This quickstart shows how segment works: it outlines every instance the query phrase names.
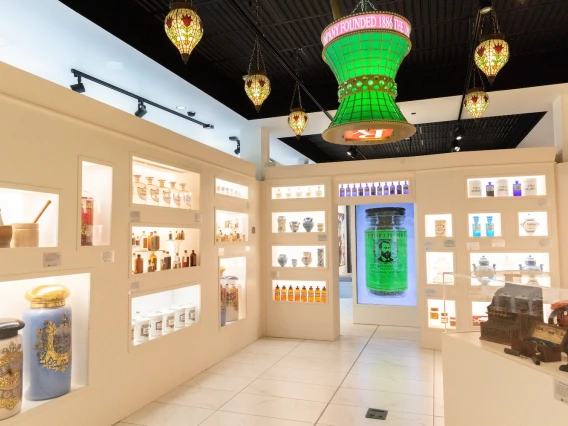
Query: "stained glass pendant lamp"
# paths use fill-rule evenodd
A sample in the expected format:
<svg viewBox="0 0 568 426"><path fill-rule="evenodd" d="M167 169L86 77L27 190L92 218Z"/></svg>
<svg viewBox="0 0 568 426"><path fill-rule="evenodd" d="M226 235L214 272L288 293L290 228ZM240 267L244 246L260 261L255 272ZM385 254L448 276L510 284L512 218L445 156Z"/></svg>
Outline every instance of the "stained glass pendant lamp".
<svg viewBox="0 0 568 426"><path fill-rule="evenodd" d="M288 123L290 127L294 132L298 140L306 128L308 124L309 119L308 115L303 108L302 103L301 94L301 90L299 85L296 81L296 83L292 98L291 106L290 108L291 112L288 118ZM299 49L296 56L296 75L299 79L299 53L302 51ZM298 98L298 105L294 107L294 102L296 98L296 93Z"/></svg>
<svg viewBox="0 0 568 426"><path fill-rule="evenodd" d="M180 52L183 61L187 64L190 55L194 48L201 40L203 36L203 30L202 21L195 11L192 0L186 1L171 2L170 7L170 11L165 19L164 25L167 36Z"/></svg>
<svg viewBox="0 0 568 426"><path fill-rule="evenodd" d="M245 83L245 92L254 105L257 112L260 112L261 107L271 92L271 84L267 74L265 65L258 36L256 36L248 69L248 74L244 77ZM258 0L256 0L255 8L257 24L260 29L260 21Z"/></svg>
<svg viewBox="0 0 568 426"><path fill-rule="evenodd" d="M479 44L476 49L474 58L476 66L486 75L491 85L499 72L509 60L510 54L509 46L500 30L495 10L493 9L485 15L484 20L490 19L491 30L489 34L481 35Z"/></svg>
<svg viewBox="0 0 568 426"><path fill-rule="evenodd" d="M343 17L338 16L339 0L331 0L336 20L323 30L321 39L323 46L323 59L331 68L339 84L338 96L340 104L332 123L322 134L323 139L331 143L353 145L366 145L396 142L412 136L416 131L415 127L406 120L395 101L397 94L396 74L403 60L410 51L411 47L410 39L411 25L406 18L391 12L377 11L369 0L362 0L351 14Z"/></svg>
<svg viewBox="0 0 568 426"><path fill-rule="evenodd" d="M479 82L476 81L476 76L480 71L472 66L471 73L471 84L464 98L464 109L475 119L481 118L483 115L490 101L489 95L485 91L481 75L479 75Z"/></svg>

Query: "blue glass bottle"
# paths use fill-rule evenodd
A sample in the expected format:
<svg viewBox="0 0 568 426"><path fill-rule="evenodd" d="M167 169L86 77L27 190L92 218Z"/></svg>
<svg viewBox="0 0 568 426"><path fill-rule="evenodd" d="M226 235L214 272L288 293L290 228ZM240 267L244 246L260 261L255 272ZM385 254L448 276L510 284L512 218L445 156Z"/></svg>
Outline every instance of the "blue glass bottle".
<svg viewBox="0 0 568 426"><path fill-rule="evenodd" d="M70 291L62 285L45 285L33 288L26 293L26 298L30 303L30 308L24 312L23 319L26 324L23 335L24 339L24 375L29 378L29 386L25 393L26 398L33 401L51 399L69 393L71 388L71 380L72 318L71 307L65 305L65 299L70 296Z"/></svg>
<svg viewBox="0 0 568 426"><path fill-rule="evenodd" d="M494 223L492 223L493 217L491 216L487 216L486 231L486 236L489 237L494 237Z"/></svg>
<svg viewBox="0 0 568 426"><path fill-rule="evenodd" d="M388 184L386 181L385 184L383 187L383 195L389 195L389 189Z"/></svg>
<svg viewBox="0 0 568 426"><path fill-rule="evenodd" d="M363 189L362 185L361 183L358 189L358 196L364 196L364 187Z"/></svg>
<svg viewBox="0 0 568 426"><path fill-rule="evenodd" d="M513 185L513 195L516 196L522 196L522 186L518 181L514 181L516 182Z"/></svg>
<svg viewBox="0 0 568 426"><path fill-rule="evenodd" d="M343 185L341 185L339 193L340 197L344 197L345 195L345 188L344 190Z"/></svg>
<svg viewBox="0 0 568 426"><path fill-rule="evenodd" d="M402 193L402 186L400 182L401 181L399 181L396 187L396 191L397 195L401 195Z"/></svg>
<svg viewBox="0 0 568 426"><path fill-rule="evenodd" d="M409 194L409 186L407 181L405 181L405 183L403 187L403 194Z"/></svg>
<svg viewBox="0 0 568 426"><path fill-rule="evenodd" d="M479 216L473 216L474 223L472 225L472 231L473 237L481 237L481 227L479 221Z"/></svg>
<svg viewBox="0 0 568 426"><path fill-rule="evenodd" d="M349 186L350 185L346 185L345 194L346 197L350 197L351 195L351 190Z"/></svg>
<svg viewBox="0 0 568 426"><path fill-rule="evenodd" d="M370 189L368 185L368 183L367 183L365 188L364 189L364 194L365 196L369 196L370 194Z"/></svg>
<svg viewBox="0 0 568 426"><path fill-rule="evenodd" d="M353 187L351 191L352 196L357 196L357 188L355 184L353 184Z"/></svg>
<svg viewBox="0 0 568 426"><path fill-rule="evenodd" d="M374 182L373 182L371 187L370 194L371 196L375 196L377 195L376 188L374 184Z"/></svg>
<svg viewBox="0 0 568 426"><path fill-rule="evenodd" d="M396 193L396 189L394 185L394 182L391 182L390 189L390 195L395 195Z"/></svg>
<svg viewBox="0 0 568 426"><path fill-rule="evenodd" d="M377 196L382 196L383 194L383 188L380 182L378 182L377 191Z"/></svg>

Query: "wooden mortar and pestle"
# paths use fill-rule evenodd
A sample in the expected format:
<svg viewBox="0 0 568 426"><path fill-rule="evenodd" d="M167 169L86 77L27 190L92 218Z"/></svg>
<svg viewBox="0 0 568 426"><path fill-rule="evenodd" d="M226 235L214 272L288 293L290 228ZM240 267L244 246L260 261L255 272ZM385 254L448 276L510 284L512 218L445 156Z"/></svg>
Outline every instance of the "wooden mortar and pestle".
<svg viewBox="0 0 568 426"><path fill-rule="evenodd" d="M39 247L39 224L37 223L47 208L51 204L51 200L48 200L33 222L31 223L12 223L12 235L11 246L12 248L29 247Z"/></svg>

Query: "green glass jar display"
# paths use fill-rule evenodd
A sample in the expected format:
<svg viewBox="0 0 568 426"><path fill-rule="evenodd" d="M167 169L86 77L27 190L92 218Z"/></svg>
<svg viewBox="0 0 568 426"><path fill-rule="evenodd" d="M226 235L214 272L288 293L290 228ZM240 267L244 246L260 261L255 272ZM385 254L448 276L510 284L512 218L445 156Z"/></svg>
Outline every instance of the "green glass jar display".
<svg viewBox="0 0 568 426"><path fill-rule="evenodd" d="M369 292L377 296L398 297L404 296L408 288L408 277L407 254L408 235L404 225L406 208L385 207L381 208L366 209L367 228L365 232L366 286Z"/></svg>

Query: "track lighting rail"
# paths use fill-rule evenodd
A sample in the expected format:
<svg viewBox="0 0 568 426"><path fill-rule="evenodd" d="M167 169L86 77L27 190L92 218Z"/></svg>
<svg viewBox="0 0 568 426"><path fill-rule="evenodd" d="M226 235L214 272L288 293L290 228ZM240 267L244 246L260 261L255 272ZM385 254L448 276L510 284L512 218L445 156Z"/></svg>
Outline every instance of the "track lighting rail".
<svg viewBox="0 0 568 426"><path fill-rule="evenodd" d="M120 88L97 78L75 69L71 69L71 72L76 78L88 80L120 93L126 96L136 99L140 106L140 103L150 105L154 107L187 120L196 124L201 125L205 129L214 129L213 125L202 122L193 118L189 113L186 115L175 111L145 98Z"/></svg>

